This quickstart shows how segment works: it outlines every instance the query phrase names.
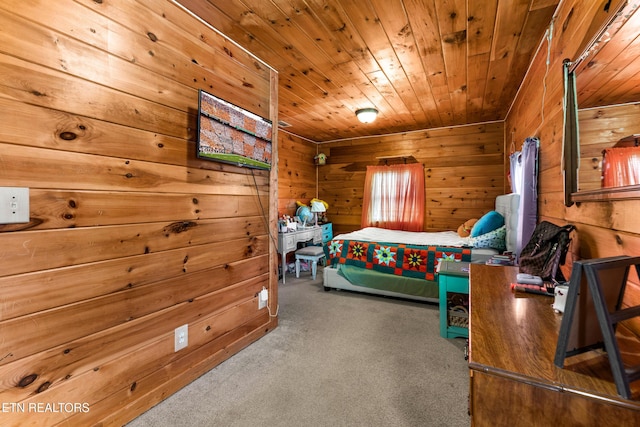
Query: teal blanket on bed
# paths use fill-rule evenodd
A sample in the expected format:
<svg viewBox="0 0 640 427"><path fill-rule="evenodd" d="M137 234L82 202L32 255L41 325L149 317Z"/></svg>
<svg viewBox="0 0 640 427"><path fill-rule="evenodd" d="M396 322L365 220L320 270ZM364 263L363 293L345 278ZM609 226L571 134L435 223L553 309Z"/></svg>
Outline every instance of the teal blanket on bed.
<svg viewBox="0 0 640 427"><path fill-rule="evenodd" d="M437 276L436 271L439 262L443 260L462 261L471 261L471 248L426 246L344 240L331 240L326 249L328 253L327 259L331 265L340 264L350 265L396 275L424 279L435 282Z"/></svg>

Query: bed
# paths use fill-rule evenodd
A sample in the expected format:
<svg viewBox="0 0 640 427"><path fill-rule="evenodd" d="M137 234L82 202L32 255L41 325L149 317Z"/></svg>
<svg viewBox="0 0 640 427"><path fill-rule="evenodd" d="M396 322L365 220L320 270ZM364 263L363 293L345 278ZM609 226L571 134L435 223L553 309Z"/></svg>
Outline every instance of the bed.
<svg viewBox="0 0 640 427"><path fill-rule="evenodd" d="M484 235L479 238L460 237L456 231L432 232L409 232L369 227L349 233L337 235L325 245L327 264L323 271L323 285L325 290L340 289L379 295L390 296L438 303L437 269L440 261L447 260L483 263L492 256L504 250L513 251L516 245L518 234L518 218L519 194L509 194L496 197L495 209L504 219L504 226L499 230L495 230L503 241L504 247L498 250L495 244L487 245L482 238L489 235Z"/></svg>

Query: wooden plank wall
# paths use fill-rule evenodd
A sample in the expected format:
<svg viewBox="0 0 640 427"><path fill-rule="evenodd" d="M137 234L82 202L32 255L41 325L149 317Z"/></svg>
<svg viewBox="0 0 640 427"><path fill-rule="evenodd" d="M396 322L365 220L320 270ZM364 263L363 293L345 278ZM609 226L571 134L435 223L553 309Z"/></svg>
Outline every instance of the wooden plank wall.
<svg viewBox="0 0 640 427"><path fill-rule="evenodd" d="M287 132L280 131L279 138L278 199L278 216L287 215L293 216L297 208L296 200L306 204L313 198L317 196L317 172L318 168L314 163L318 148L316 143Z"/></svg>
<svg viewBox="0 0 640 427"><path fill-rule="evenodd" d="M339 141L319 145L319 150L329 155L326 166L319 166L319 197L330 204L327 215L333 226L334 234L351 231L360 227L364 180L367 165L385 164L379 157L400 156L414 156L407 161L423 163L425 167L426 204L425 209L425 231L456 230L460 224L471 218L478 218L494 208L495 197L505 192L506 178L503 170L504 158L504 128L502 122L488 123Z"/></svg>
<svg viewBox="0 0 640 427"><path fill-rule="evenodd" d="M586 259L621 255L640 256L640 230L636 216L640 208L640 200L599 201L577 203L568 208L564 206L563 183L561 166L563 133L563 82L562 63L565 58L575 59L581 50L581 44L589 25L601 2L585 2L577 0L562 1L557 13L549 57L549 64L547 73L547 40L543 43L520 90L506 121L506 134L512 136L519 145L528 136L538 136L541 140L539 190L539 220L547 220L557 224L574 223L578 229L572 250L574 256ZM640 286L635 276L625 296L627 304L640 305ZM566 274L570 273L572 256L564 269Z"/></svg>
<svg viewBox="0 0 640 427"><path fill-rule="evenodd" d="M270 173L195 159L199 87L268 118L276 109L271 99L276 74L168 0L125 1L60 0L54 1L9 1L0 3L0 186L30 187L30 223L0 226L0 401L3 405L1 425L122 425L268 332L278 324L266 309L258 310L256 295L263 286L270 287L272 311L277 297L276 259L267 230L270 199L275 197L276 168ZM174 329L188 323L188 348L174 352Z"/></svg>

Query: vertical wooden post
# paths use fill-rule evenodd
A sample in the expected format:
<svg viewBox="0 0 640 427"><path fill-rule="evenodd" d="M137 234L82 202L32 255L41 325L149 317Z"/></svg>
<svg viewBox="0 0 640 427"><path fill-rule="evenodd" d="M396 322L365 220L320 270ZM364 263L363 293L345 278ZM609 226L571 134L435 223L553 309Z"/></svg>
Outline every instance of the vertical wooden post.
<svg viewBox="0 0 640 427"><path fill-rule="evenodd" d="M268 226L268 232L270 236L270 257L269 261L271 266L269 277L269 309L272 316L276 314L278 309L278 262L277 243L278 195L278 170L279 166L278 149L278 72L271 68L270 75L270 116L273 125L272 132L272 165L270 173L270 183L269 206L268 213L269 217ZM270 324L274 327L277 325L278 317L270 317Z"/></svg>

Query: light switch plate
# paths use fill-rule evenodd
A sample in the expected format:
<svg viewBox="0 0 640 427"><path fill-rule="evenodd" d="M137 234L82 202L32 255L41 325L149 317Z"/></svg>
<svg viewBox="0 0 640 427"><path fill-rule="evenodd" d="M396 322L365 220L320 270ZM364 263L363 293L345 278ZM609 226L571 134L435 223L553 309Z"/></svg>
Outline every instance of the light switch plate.
<svg viewBox="0 0 640 427"><path fill-rule="evenodd" d="M29 188L15 187L0 187L0 224L27 223L30 221L29 192Z"/></svg>

